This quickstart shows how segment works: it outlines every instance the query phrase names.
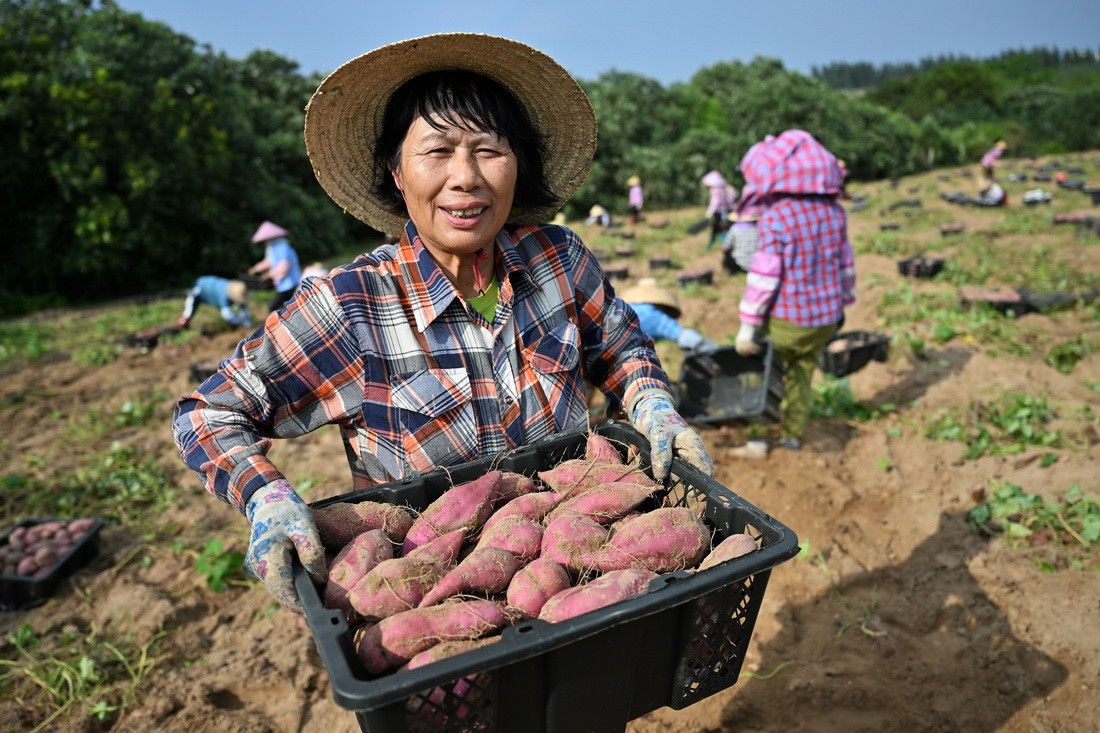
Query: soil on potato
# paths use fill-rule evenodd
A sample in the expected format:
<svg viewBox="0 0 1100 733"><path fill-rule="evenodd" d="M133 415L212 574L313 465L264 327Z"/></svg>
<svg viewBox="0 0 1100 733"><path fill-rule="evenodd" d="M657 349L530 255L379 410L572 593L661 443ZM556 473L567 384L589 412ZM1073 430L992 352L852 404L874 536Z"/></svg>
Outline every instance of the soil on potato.
<svg viewBox="0 0 1100 733"><path fill-rule="evenodd" d="M940 346L930 343L920 359L897 347L887 363L873 363L849 378L856 397L869 406L898 406L884 418L858 423L833 418L813 420L802 451L775 450L761 462L734 458L729 450L744 440L743 428L726 427L702 431L717 467L716 479L794 529L811 551L773 571L739 683L683 711L662 709L628 724L633 733L717 731L936 731L1001 732L1095 730L1100 701L1100 585L1095 569L1047 572L999 539L982 536L966 524L974 493L995 478L1050 496L1077 483L1095 496L1099 466L1094 412L1100 408L1100 355L1095 348L1065 375L1046 365L1042 349L1022 357L994 353L979 344L957 339ZM147 641L158 633L158 662L120 718L103 727L92 717L61 715L48 731L295 731L330 733L361 730L352 713L337 706L311 636L294 614L275 608L262 586L233 586L218 594L205 587L190 555L147 540L124 525L103 530L100 557L60 586L50 602L35 609L0 614L0 639L27 623L39 634L106 632ZM159 458L181 490L177 504L157 520L167 535L218 537L242 552L247 542L246 521L207 495L176 457L166 416L175 398L193 387L190 365L229 355L241 333L222 333L187 345L168 343L144 352L131 350L107 368L86 367L57 357L5 368L0 397L6 430L0 442L0 474L19 473L29 455L45 456L63 471L116 440ZM1082 437L1071 447L967 460L961 443L930 441L922 432L929 415L1005 392L1040 394L1082 417L1068 426ZM705 249L706 233L685 237L661 251L645 249L644 222L634 243L631 277L654 274L675 288L676 271L647 269L648 256L669 254L684 268L714 268L714 284L679 290L685 322L723 343L733 338L744 275L726 276L717 249ZM271 455L296 483L312 482L307 500L343 493L349 487L344 453L333 428L276 445ZM859 302L849 311L847 329L881 331L879 305L885 293L899 288L945 290L942 281L900 279L894 256L858 255ZM99 441L80 443L72 424L91 406L114 410L127 396L162 392L162 422L144 430L119 430ZM963 209L939 200L932 175L919 177L925 208L939 213L919 233L931 244L940 238L939 223L964 223L967 234L953 236L943 251L949 258L970 234L988 230L1010 210ZM1031 314L1018 321L1026 331L1056 344L1082 334L1100 344L1096 317L1087 307L1049 315ZM1079 239L1062 227L999 238L1005 248L1052 241L1092 272L1100 268L1100 239ZM0 730L27 731L40 723L0 688ZM870 208L849 216L853 239L905 214ZM654 212L653 218L702 217L700 212ZM666 345L660 348L673 373L680 354ZM885 185L857 187L876 195L890 195ZM1026 184L1007 185L1016 203Z"/></svg>

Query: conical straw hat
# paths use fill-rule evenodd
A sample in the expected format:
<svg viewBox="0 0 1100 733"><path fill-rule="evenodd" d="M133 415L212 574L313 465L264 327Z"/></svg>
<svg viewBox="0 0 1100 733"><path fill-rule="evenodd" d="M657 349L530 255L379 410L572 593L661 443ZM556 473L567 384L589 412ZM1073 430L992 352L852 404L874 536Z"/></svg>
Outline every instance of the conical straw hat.
<svg viewBox="0 0 1100 733"><path fill-rule="evenodd" d="M675 294L659 286L656 279L647 277L641 279L633 286L621 292L620 297L628 303L648 303L659 307L674 319L679 318L682 312Z"/></svg>

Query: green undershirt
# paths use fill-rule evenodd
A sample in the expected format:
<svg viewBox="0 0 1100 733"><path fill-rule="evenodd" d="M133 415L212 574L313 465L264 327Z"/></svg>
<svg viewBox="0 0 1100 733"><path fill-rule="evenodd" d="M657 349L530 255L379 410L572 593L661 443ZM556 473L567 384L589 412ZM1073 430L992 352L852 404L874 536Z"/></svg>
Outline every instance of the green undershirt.
<svg viewBox="0 0 1100 733"><path fill-rule="evenodd" d="M484 317L489 324L493 324L496 311L499 292L499 279L494 275L492 281L482 294L466 300L474 309Z"/></svg>

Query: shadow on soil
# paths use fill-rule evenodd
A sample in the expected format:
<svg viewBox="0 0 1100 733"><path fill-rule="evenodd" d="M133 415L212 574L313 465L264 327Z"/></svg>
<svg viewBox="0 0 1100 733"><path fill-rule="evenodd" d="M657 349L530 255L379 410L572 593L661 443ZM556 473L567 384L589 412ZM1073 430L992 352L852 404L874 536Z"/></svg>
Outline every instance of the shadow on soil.
<svg viewBox="0 0 1100 733"><path fill-rule="evenodd" d="M1004 611L991 602L967 568L968 561L982 551L986 543L968 527L963 513L944 513L939 528L902 563L847 579L808 603L784 607L778 614L784 630L761 647L760 678L743 678L722 717L726 731L788 731L792 730L904 732L924 730L992 733L1032 700L1047 696L1067 678L1065 667L1014 637ZM829 573L827 556L816 563Z"/></svg>

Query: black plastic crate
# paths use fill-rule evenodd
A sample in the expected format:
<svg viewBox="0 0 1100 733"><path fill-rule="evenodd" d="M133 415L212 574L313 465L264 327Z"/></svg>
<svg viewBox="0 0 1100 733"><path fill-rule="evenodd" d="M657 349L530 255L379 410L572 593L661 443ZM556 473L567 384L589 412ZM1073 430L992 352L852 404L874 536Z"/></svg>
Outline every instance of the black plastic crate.
<svg viewBox="0 0 1100 733"><path fill-rule="evenodd" d="M49 573L40 578L9 574L0 574L0 611L20 610L38 605L49 599L62 579L90 562L98 553L98 536L103 524L103 519L95 519L91 527L84 536L54 563ZM12 532L21 527L32 527L53 521L73 522L75 519L46 518L26 520L8 529L0 539L0 547L7 546Z"/></svg>
<svg viewBox="0 0 1100 733"><path fill-rule="evenodd" d="M901 275L909 277L920 278L931 278L941 272L946 263L946 259L942 258L930 258L918 256L902 259L897 261L898 270Z"/></svg>
<svg viewBox="0 0 1100 733"><path fill-rule="evenodd" d="M759 538L761 550L699 573L675 572L657 578L644 595L555 624L534 620L508 627L497 642L418 669L371 679L356 658L351 632L341 612L324 608L317 590L300 565L295 564L295 582L320 655L326 667L336 704L353 711L364 732L381 733L412 731L522 731L553 733L624 730L627 722L663 706L682 709L736 683L772 568L798 554L797 537L789 528L677 458L667 484L666 505L699 507L718 541L733 533L748 531ZM586 434L578 431L558 435L501 455L315 503L317 507L339 502L380 501L422 509L453 484L469 481L494 468L532 475L584 454ZM629 445L648 459L648 441L626 424L608 422L594 429L626 450Z"/></svg>
<svg viewBox="0 0 1100 733"><path fill-rule="evenodd" d="M203 382L215 373L220 368L221 360L217 359L208 359L210 360L192 363L189 370L191 380L199 383Z"/></svg>
<svg viewBox="0 0 1100 733"><path fill-rule="evenodd" d="M177 335L181 329L174 326L168 326L166 327L152 328L127 335L124 339L126 345L133 348L146 349L151 349L156 347L162 337Z"/></svg>
<svg viewBox="0 0 1100 733"><path fill-rule="evenodd" d="M842 377L860 370L872 361L886 362L889 354L889 336L863 331L849 331L836 334L826 346L821 355L819 365L823 372L836 377Z"/></svg>
<svg viewBox="0 0 1100 733"><path fill-rule="evenodd" d="M780 406L783 396L782 372L775 360L773 345L766 341L764 351L758 356L742 356L732 347L723 348L709 354L693 354L685 357L677 385L678 411L689 422L700 424L777 422L780 416Z"/></svg>

